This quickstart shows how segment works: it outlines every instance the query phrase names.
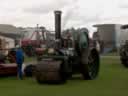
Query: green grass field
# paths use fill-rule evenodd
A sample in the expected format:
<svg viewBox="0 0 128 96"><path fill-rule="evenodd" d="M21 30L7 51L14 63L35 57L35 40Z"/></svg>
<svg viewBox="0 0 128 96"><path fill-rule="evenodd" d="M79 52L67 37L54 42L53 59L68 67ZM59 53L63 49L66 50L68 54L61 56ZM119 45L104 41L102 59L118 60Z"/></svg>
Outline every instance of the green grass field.
<svg viewBox="0 0 128 96"><path fill-rule="evenodd" d="M31 78L25 78L25 80L17 80L17 78L16 77L0 78L0 96L128 96L128 69L125 68L121 65L118 57L103 57L101 61L100 73L98 78L96 80L86 81L82 80L79 78L74 78L74 80L69 80L66 84L62 85L49 85L45 84L41 85L37 84L35 80Z"/></svg>
<svg viewBox="0 0 128 96"><path fill-rule="evenodd" d="M119 56L119 52L111 52L106 54L104 55L106 56Z"/></svg>
<svg viewBox="0 0 128 96"><path fill-rule="evenodd" d="M25 57L25 63L29 62L36 61L36 58L34 57Z"/></svg>

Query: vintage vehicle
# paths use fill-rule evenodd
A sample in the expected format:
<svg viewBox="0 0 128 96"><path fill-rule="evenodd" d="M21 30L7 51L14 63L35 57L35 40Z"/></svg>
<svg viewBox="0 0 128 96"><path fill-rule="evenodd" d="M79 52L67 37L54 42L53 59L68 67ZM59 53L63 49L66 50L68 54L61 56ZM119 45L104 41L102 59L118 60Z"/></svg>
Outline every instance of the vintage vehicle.
<svg viewBox="0 0 128 96"><path fill-rule="evenodd" d="M16 76L17 72L17 65L14 63L10 63L12 64L0 64L0 76L9 76L13 75Z"/></svg>
<svg viewBox="0 0 128 96"><path fill-rule="evenodd" d="M35 31L34 31L31 35L29 39L28 37L21 40L21 46L24 51L25 52L27 56L35 56L36 55L36 51L38 51L35 49L40 48L41 48L41 45L44 45L45 41L45 36L44 38L45 31L42 27L42 30L41 27L39 28L37 23L37 27ZM34 41L33 39L34 37Z"/></svg>
<svg viewBox="0 0 128 96"><path fill-rule="evenodd" d="M8 50L8 55L6 56L4 54L0 53L0 76L10 76L10 75L15 75L16 76L17 73L17 66L15 62L16 60L15 59L17 59L15 58L15 50L14 49L6 49L6 50ZM5 49L4 49L5 50Z"/></svg>
<svg viewBox="0 0 128 96"><path fill-rule="evenodd" d="M122 46L121 44L120 51L120 59L122 64L126 67L128 67L128 40L126 40L126 41Z"/></svg>
<svg viewBox="0 0 128 96"><path fill-rule="evenodd" d="M36 48L40 48L41 42L42 41L28 39L23 39L21 42L21 46L27 56L34 56L36 53Z"/></svg>
<svg viewBox="0 0 128 96"><path fill-rule="evenodd" d="M35 65L34 74L35 77L38 83L65 83L68 79L72 77L73 74L77 74L81 73L83 77L83 79L87 80L91 80L96 78L98 76L100 63L100 57L98 52L96 48L92 46L91 48L90 43L90 42L87 30L79 30L78 32L74 32L74 33L65 37L62 37L61 34L61 11L55 11L55 40L51 47L47 47L44 53L40 58L40 61Z"/></svg>

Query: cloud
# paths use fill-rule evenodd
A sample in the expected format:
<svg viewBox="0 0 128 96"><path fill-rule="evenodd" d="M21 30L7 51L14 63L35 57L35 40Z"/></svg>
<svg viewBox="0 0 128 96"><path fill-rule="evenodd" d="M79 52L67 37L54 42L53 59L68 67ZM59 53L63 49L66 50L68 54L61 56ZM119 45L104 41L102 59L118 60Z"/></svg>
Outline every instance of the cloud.
<svg viewBox="0 0 128 96"><path fill-rule="evenodd" d="M128 7L128 1L126 0L120 0L118 5L119 7L119 8L123 9L127 9Z"/></svg>
<svg viewBox="0 0 128 96"><path fill-rule="evenodd" d="M119 8L126 9L128 8L128 4L122 4L124 5L120 5Z"/></svg>
<svg viewBox="0 0 128 96"><path fill-rule="evenodd" d="M74 27L81 26L92 26L92 24L101 23L124 23L128 22L128 18L127 20L128 14L127 10L128 6L128 1L126 0L1 0L0 7L1 5L0 12L0 23L8 23L13 24L19 26L35 26L37 23L43 26L43 25L49 28L53 29L54 27L54 18L53 11L56 10L61 10L63 11L62 16L62 28L66 28L74 26Z"/></svg>
<svg viewBox="0 0 128 96"><path fill-rule="evenodd" d="M92 22L96 22L96 21L100 20L100 18L102 14L102 10L101 7L104 6L98 3L97 5L95 4L92 4L93 1L91 0L88 2L80 0L78 0L78 1L68 8L67 9L64 16L63 21L63 27L65 28L71 26L69 27L75 26L79 26L87 24ZM92 5L96 5L94 6Z"/></svg>
<svg viewBox="0 0 128 96"><path fill-rule="evenodd" d="M65 28L68 22L69 21L73 18L72 17L76 16L75 15L74 16L75 10L76 12L79 7L77 5L78 0L74 0L76 1L73 3L74 4L70 6L65 9L67 11L64 12L63 21L62 19L63 23L62 21L63 30Z"/></svg>
<svg viewBox="0 0 128 96"><path fill-rule="evenodd" d="M24 8L24 12L28 13L37 14L45 14L55 10L59 10L67 6L73 2L73 0L67 0L69 1L61 0L50 0L48 3L47 1L43 3L43 2L39 4L31 6L27 7L29 8Z"/></svg>

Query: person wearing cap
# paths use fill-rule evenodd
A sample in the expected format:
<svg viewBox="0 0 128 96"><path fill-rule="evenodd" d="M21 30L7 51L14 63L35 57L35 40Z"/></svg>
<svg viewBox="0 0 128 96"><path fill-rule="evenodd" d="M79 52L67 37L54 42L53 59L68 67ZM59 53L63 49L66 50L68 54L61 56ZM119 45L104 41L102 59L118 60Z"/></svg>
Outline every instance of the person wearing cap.
<svg viewBox="0 0 128 96"><path fill-rule="evenodd" d="M23 79L22 72L22 65L24 61L24 57L22 49L21 50L20 46L16 46L16 59L17 67L17 71L18 79L22 79L21 80Z"/></svg>

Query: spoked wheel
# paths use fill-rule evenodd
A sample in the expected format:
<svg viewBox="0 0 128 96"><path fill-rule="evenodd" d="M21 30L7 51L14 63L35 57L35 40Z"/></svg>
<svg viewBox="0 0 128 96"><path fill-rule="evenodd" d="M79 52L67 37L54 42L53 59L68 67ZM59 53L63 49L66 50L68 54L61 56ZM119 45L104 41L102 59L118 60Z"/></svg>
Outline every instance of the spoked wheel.
<svg viewBox="0 0 128 96"><path fill-rule="evenodd" d="M86 64L82 64L83 66L82 70L83 68L82 72L84 79L89 80L95 79L98 75L99 69L99 62L100 64L99 59L99 55L97 51L95 50L91 50L88 57L88 63Z"/></svg>
<svg viewBox="0 0 128 96"><path fill-rule="evenodd" d="M128 58L127 60L128 57L126 52L122 52L120 55L120 58L121 62L124 66L124 67L128 68Z"/></svg>
<svg viewBox="0 0 128 96"><path fill-rule="evenodd" d="M128 60L126 59L121 58L121 60L120 58L121 62L124 66L124 67L128 68Z"/></svg>

